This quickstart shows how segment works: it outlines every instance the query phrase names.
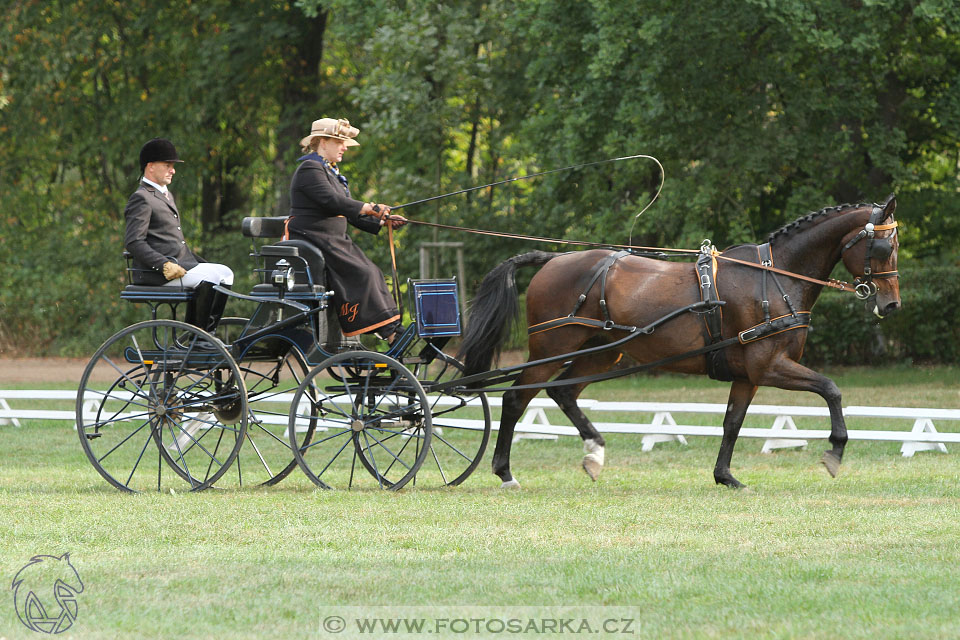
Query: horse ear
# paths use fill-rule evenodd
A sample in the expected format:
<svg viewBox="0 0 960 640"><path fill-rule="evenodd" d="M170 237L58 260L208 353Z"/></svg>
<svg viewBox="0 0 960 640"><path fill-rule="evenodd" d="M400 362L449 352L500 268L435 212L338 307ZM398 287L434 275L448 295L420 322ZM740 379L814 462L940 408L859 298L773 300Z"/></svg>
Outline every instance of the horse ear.
<svg viewBox="0 0 960 640"><path fill-rule="evenodd" d="M891 193L881 206L887 216L891 215L895 212L896 206L896 198L895 194Z"/></svg>

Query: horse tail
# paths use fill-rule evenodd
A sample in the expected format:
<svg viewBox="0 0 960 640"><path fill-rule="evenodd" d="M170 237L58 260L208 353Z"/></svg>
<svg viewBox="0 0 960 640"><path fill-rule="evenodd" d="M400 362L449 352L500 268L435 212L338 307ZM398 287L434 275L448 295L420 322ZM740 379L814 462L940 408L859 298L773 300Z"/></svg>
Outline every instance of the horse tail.
<svg viewBox="0 0 960 640"><path fill-rule="evenodd" d="M457 356L465 365L465 375L488 371L494 358L499 358L502 345L519 319L519 304L515 278L516 269L528 266L540 266L561 254L539 251L532 251L508 259L497 266L484 277L471 304L466 324L466 331Z"/></svg>

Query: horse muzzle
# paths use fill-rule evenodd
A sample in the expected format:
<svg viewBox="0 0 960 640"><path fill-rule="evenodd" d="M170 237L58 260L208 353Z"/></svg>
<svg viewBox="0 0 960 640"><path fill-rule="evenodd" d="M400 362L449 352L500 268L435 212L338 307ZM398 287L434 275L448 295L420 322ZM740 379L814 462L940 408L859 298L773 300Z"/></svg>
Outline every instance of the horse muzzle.
<svg viewBox="0 0 960 640"><path fill-rule="evenodd" d="M881 285L873 297L867 300L867 308L873 312L878 318L882 318L886 317L900 309L901 303L898 288L894 286L890 287Z"/></svg>
<svg viewBox="0 0 960 640"><path fill-rule="evenodd" d="M883 318L900 309L900 302L895 300L896 301L891 301L881 306L878 301L873 304L872 311L878 318Z"/></svg>

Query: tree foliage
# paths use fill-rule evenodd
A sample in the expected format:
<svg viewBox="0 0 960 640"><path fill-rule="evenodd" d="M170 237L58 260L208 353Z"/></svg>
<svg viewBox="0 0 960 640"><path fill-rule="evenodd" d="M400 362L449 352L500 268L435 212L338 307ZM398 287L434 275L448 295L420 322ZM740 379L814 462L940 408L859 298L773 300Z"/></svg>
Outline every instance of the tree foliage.
<svg viewBox="0 0 960 640"><path fill-rule="evenodd" d="M587 167L410 207L403 212L417 220L559 238L690 248L707 236L719 246L763 239L769 231L812 210L841 202L878 200L895 191L899 197L903 260L956 266L960 224L957 194L960 159L960 12L950 0L854 0L828 4L797 0L723 0L711 3L609 0L470 0L454 3L322 0L210 0L173 3L10 0L0 32L0 252L5 275L0 290L0 339L38 352L82 351L143 311L120 307L122 208L138 177L137 150L146 139L159 135L173 139L185 160L174 182L192 245L245 274L247 243L237 234L241 216L285 214L289 179L310 121L323 116L346 117L361 128L360 144L344 167L357 197L399 204L510 177L642 152L660 158L666 172L660 201L634 222L662 182L655 164L637 160ZM421 242L453 241L466 243L468 280L474 281L499 261L531 244L411 225L397 235L402 274L416 275ZM389 259L383 239L364 236L361 245L382 265ZM434 256L439 271L453 273L451 256Z"/></svg>

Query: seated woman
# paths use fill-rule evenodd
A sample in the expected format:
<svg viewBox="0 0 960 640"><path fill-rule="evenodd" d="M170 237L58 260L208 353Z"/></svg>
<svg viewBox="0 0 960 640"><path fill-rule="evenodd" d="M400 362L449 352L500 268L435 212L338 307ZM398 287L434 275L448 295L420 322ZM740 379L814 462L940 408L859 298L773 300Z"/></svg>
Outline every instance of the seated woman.
<svg viewBox="0 0 960 640"><path fill-rule="evenodd" d="M299 159L300 163L293 176L290 189L291 207L284 239L305 239L321 249L325 256L329 287L335 292L333 300L343 335L349 337L374 331L391 344L402 329L399 311L384 280L381 270L368 259L347 233L347 223L367 232L377 234L385 224L395 228L405 224L405 217L389 215L389 206L362 202L351 198L347 179L340 172L338 166L346 149L359 144L355 139L359 131L343 119L322 118L313 122L310 134L302 139L300 144L306 154Z"/></svg>

